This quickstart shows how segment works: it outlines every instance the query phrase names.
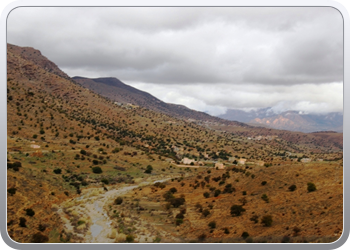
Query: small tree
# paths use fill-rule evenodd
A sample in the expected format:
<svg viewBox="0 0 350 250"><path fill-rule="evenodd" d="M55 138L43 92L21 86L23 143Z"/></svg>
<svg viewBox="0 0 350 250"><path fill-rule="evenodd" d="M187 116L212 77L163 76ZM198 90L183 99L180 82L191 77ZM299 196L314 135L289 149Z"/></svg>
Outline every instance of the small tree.
<svg viewBox="0 0 350 250"><path fill-rule="evenodd" d="M172 187L172 189L171 187L169 191L172 193L176 193L177 191L178 190L174 187Z"/></svg>

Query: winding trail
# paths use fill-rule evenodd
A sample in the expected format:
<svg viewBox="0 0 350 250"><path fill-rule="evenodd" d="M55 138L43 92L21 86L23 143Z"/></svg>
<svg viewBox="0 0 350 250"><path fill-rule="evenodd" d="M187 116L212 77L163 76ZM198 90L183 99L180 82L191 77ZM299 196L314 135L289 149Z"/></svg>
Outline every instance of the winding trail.
<svg viewBox="0 0 350 250"><path fill-rule="evenodd" d="M112 221L104 210L104 206L112 201L117 197L127 193L135 188L157 182L161 182L171 179L169 178L159 180L145 181L138 184L120 187L113 186L109 186L107 191L103 191L103 188L91 188L82 190L82 195L78 197L61 204L57 212L64 223L65 232L71 233L82 242L101 243L111 243L115 242L115 237L109 237L112 231ZM77 229L76 222L75 223L71 221L72 215L78 218L82 218L87 223Z"/></svg>

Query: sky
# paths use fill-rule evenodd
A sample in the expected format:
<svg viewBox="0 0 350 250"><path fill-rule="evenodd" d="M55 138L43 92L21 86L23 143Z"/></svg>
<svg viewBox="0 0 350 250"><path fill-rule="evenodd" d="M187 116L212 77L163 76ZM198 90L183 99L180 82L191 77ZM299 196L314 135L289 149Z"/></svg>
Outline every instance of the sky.
<svg viewBox="0 0 350 250"><path fill-rule="evenodd" d="M310 113L343 112L343 20L341 15L336 9L329 7L210 7L193 7L138 8L134 7L114 8L22 7L14 10L9 14L7 24L7 38L9 43L21 46L29 46L40 50L42 54L55 63L69 76L98 77L115 77L127 84L145 91L166 102L179 104L214 115L224 114L227 109L240 109L247 110L270 107L277 113L289 110L295 110Z"/></svg>

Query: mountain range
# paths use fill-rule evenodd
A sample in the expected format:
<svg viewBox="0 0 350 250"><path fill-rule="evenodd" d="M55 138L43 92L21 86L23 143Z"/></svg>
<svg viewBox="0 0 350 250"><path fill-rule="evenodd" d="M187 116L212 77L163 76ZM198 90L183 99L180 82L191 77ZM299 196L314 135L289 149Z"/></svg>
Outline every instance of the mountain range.
<svg viewBox="0 0 350 250"><path fill-rule="evenodd" d="M124 83L118 79L113 77L93 78L88 78L76 76L72 78L77 83L103 96L120 104L130 104L135 105L168 115L181 119L190 119L199 121L216 122L224 123L228 125L245 126L259 126L283 130L298 131L307 133L321 131L328 131L343 132L343 117L342 113L310 114L292 110L279 113L275 112L271 107L249 111L245 111L236 109L230 109L224 114L217 117L208 115L207 113L190 109L183 105L168 103L164 102L144 91L139 90Z"/></svg>
<svg viewBox="0 0 350 250"><path fill-rule="evenodd" d="M278 129L294 131L307 132L305 133L320 131L328 131L343 132L343 114L339 112L334 112L323 114L315 114L307 113L299 111L291 110L278 113L273 110L273 109L269 107L267 108L258 109L256 110L246 111L235 109L229 109L225 114L219 115L220 118L242 122L255 126L263 126Z"/></svg>

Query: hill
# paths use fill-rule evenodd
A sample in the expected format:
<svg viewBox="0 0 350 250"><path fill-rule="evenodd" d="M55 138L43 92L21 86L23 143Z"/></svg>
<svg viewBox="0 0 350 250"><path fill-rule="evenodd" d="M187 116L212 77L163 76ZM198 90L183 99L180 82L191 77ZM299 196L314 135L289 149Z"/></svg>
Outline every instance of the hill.
<svg viewBox="0 0 350 250"><path fill-rule="evenodd" d="M314 202L306 201L313 206L319 206L323 201L326 188L329 196L334 198L331 216L322 217L322 223L328 223L333 231L335 223L341 228L342 201L340 196L343 163L342 156L342 135L338 133L314 133L310 134L262 128L254 128L224 121L220 119L216 122L182 119L136 105L118 105L113 101L81 85L69 77L37 50L8 44L7 51L7 222L9 237L18 242L83 242L85 236L90 235L96 218L82 212L83 205L80 200L83 194L89 193L91 199L99 200L109 190L145 182L151 183L158 179L173 179L182 176L177 185L183 180L186 188L196 180L199 171L212 171L212 178L222 174L222 167L236 168L240 164L240 168L248 170L258 178L270 178L268 182L275 183L267 191L272 193L276 190L280 180L285 180L288 185L293 173L292 166L304 176L296 184L304 187L306 181L314 181L320 192L313 192ZM123 235L134 235L139 242L145 240L137 228L123 226ZM239 187L253 192L257 184L249 182L240 176ZM186 197L190 210L198 194L187 196L185 193L193 189L181 189L176 186ZM321 223L317 217L309 217L302 229L312 228L311 222L315 224ZM304 197L294 196L290 204L305 204ZM193 213L193 218L188 218L195 228L203 226ZM119 225L125 225L130 222L113 215L113 220ZM330 230L323 230L317 239L333 236ZM281 227L271 227L269 234L281 235ZM335 179L332 183L329 170L337 166ZM233 205L236 201L229 198L221 205L226 207ZM277 198L271 198L271 208L279 202ZM307 216L301 212L297 221L303 220ZM258 237L266 235L261 231L254 231ZM113 213L112 207L105 206L107 213ZM225 177L230 184L236 177ZM176 233L175 238L180 241L184 237ZM259 205L254 198L251 204ZM163 229L172 232L174 227ZM150 190L152 186L148 184L146 190ZM222 218L228 218L225 211ZM262 213L263 206L257 210ZM194 233L188 236L198 237ZM296 206L297 211L303 206ZM318 174L320 166L323 170Z"/></svg>
<svg viewBox="0 0 350 250"><path fill-rule="evenodd" d="M134 88L120 81L119 79L110 77L106 78L98 78L92 79L81 77L73 77L72 79L83 86L109 99L124 105L129 103L130 104L135 105L181 119L190 120L195 120L205 122L211 122L222 123L234 126L239 126L248 127L248 125L239 122L224 120L217 117L211 116L203 112L196 111L188 108L182 105L166 103L160 100L146 92Z"/></svg>

